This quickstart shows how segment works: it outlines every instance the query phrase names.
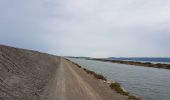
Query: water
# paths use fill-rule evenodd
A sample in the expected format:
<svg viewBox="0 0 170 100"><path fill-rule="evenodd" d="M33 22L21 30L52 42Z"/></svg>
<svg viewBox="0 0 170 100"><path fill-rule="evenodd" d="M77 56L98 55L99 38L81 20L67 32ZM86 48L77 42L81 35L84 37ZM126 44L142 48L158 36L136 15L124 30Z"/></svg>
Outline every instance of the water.
<svg viewBox="0 0 170 100"><path fill-rule="evenodd" d="M113 80L118 82L122 84L126 89L132 93L136 94L140 96L145 100L170 100L170 70L165 69L161 69L145 67L140 67L132 65L117 64L108 62L104 62L91 60L80 59L72 58L68 58L71 60L79 64L83 67L96 72L103 75L107 77L108 80Z"/></svg>

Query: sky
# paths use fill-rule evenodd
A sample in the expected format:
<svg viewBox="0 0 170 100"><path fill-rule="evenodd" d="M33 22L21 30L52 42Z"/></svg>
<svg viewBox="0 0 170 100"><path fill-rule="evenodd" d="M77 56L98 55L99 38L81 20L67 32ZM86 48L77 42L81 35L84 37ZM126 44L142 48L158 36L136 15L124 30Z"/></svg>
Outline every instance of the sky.
<svg viewBox="0 0 170 100"><path fill-rule="evenodd" d="M170 0L0 0L0 44L12 46L22 48L36 50L56 55L65 56L79 56L102 57L170 57Z"/></svg>

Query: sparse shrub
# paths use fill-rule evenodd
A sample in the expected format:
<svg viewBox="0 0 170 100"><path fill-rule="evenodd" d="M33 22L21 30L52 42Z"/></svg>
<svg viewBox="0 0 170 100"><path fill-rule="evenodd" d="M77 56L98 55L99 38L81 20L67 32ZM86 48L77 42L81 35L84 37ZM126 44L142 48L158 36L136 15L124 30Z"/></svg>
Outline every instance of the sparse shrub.
<svg viewBox="0 0 170 100"><path fill-rule="evenodd" d="M107 79L102 75L94 73L94 77L98 79L105 80L106 82Z"/></svg>
<svg viewBox="0 0 170 100"><path fill-rule="evenodd" d="M83 68L84 71L87 71L85 70L87 69Z"/></svg>
<svg viewBox="0 0 170 100"><path fill-rule="evenodd" d="M93 71L89 70L85 68L82 69L87 72L88 74L92 74L96 79L106 80L104 81L108 80L102 75L98 74Z"/></svg>
<svg viewBox="0 0 170 100"><path fill-rule="evenodd" d="M75 63L76 66L80 68L81 68L81 66Z"/></svg>
<svg viewBox="0 0 170 100"><path fill-rule="evenodd" d="M95 72L93 71L91 71L86 69L85 71L89 74L93 74L94 76Z"/></svg>
<svg viewBox="0 0 170 100"><path fill-rule="evenodd" d="M128 100L142 100L142 99L136 96L132 95L128 95Z"/></svg>
<svg viewBox="0 0 170 100"><path fill-rule="evenodd" d="M74 62L71 63L75 65L80 68L82 67L78 64Z"/></svg>
<svg viewBox="0 0 170 100"><path fill-rule="evenodd" d="M120 83L116 82L115 83L111 83L110 86L110 87L116 91L116 92L121 94L124 95L128 95L130 93L123 91L123 89L121 87Z"/></svg>
<svg viewBox="0 0 170 100"><path fill-rule="evenodd" d="M78 65L79 69L80 68L82 67Z"/></svg>

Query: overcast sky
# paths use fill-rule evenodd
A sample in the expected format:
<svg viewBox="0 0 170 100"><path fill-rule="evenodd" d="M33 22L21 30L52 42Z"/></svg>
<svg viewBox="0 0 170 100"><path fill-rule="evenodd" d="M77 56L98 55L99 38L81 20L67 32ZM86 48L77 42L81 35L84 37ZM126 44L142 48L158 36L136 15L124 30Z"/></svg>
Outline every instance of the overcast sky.
<svg viewBox="0 0 170 100"><path fill-rule="evenodd" d="M8 45L22 48L31 49L58 55L79 56L104 57L108 57L112 56L117 57L170 57L170 0L0 0L0 44Z"/></svg>

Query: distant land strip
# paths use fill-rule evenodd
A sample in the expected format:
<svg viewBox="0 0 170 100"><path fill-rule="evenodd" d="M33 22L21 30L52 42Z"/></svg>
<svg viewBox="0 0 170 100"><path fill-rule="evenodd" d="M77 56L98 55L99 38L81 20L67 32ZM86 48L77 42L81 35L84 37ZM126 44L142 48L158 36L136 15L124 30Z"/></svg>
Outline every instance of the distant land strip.
<svg viewBox="0 0 170 100"><path fill-rule="evenodd" d="M116 63L123 64L134 65L139 66L150 67L157 68L166 69L170 69L170 64L160 64L162 63L155 64L148 62L143 62L129 61L115 60L102 59L94 58L85 58L89 60L94 60L108 62Z"/></svg>

